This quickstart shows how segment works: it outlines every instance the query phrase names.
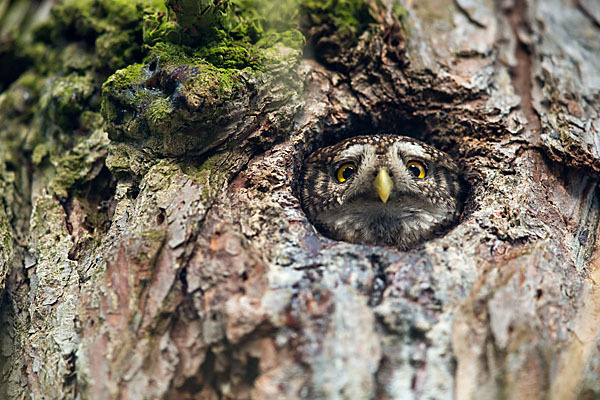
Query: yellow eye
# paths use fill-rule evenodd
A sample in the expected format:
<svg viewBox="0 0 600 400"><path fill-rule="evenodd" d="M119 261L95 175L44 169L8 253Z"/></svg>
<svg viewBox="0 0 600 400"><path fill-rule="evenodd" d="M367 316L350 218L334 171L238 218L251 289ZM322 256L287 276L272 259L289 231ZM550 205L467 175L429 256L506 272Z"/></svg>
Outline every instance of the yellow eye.
<svg viewBox="0 0 600 400"><path fill-rule="evenodd" d="M356 168L355 164L351 163L346 163L339 167L336 174L337 180L341 183L345 182L348 179L356 172Z"/></svg>
<svg viewBox="0 0 600 400"><path fill-rule="evenodd" d="M415 176L415 177L420 179L425 178L426 174L426 170L424 166L421 162L415 161L409 161L407 164L407 168L409 172Z"/></svg>

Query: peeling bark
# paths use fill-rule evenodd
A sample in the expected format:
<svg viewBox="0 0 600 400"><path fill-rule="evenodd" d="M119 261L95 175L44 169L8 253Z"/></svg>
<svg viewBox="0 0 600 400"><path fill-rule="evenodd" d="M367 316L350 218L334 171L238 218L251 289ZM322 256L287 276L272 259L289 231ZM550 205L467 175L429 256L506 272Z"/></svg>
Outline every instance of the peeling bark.
<svg viewBox="0 0 600 400"><path fill-rule="evenodd" d="M598 173L600 169L600 14L594 1L555 0L475 1L409 0L396 3L358 2L369 14L345 32L336 13L324 16L310 8L298 23L307 41L304 56L288 42L269 49L261 69L238 69L232 80L220 69L191 57L128 59L130 66L114 74L94 65L87 85L71 95L80 99L85 117L74 127L60 115L62 76L35 90L21 77L0 95L0 112L7 122L0 129L0 288L5 292L2 307L2 397L6 398L183 399L590 399L600 397L600 290ZM471 188L460 223L449 232L410 251L333 241L319 234L306 218L296 194L303 158L315 148L355 134L394 133L416 137L448 152L464 166ZM199 29L186 19L188 39L199 46ZM104 81L103 120L99 116L99 85ZM173 1L181 26L184 7ZM193 80L204 73L214 78L209 82ZM45 100L31 107L28 96Z"/></svg>

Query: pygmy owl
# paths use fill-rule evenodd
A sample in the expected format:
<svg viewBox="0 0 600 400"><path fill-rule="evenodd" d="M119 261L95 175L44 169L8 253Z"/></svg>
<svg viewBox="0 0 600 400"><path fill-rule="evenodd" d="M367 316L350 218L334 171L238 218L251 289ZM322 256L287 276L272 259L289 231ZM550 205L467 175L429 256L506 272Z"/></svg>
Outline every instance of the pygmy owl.
<svg viewBox="0 0 600 400"><path fill-rule="evenodd" d="M301 199L305 210L312 223L326 235L334 239L363 244L395 246L401 250L406 250L441 233L457 220L461 210L461 199L464 186L457 164L445 153L412 138L393 135L369 135L349 138L331 146L319 149L307 157L301 179Z"/></svg>

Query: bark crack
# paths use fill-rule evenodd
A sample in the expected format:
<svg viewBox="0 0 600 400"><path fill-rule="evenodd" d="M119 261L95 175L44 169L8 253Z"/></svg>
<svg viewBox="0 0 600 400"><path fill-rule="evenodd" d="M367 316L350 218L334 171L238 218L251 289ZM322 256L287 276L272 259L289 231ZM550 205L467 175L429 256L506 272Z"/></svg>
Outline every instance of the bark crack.
<svg viewBox="0 0 600 400"><path fill-rule="evenodd" d="M455 0L454 2L457 8L469 21L477 26L477 27L482 28L486 28L486 25L476 20L461 3L459 0Z"/></svg>
<svg viewBox="0 0 600 400"><path fill-rule="evenodd" d="M596 27L600 28L600 16L594 14L594 13L590 8L594 9L593 8L585 4L582 0L577 0L576 4L579 10L596 25Z"/></svg>
<svg viewBox="0 0 600 400"><path fill-rule="evenodd" d="M523 33L531 31L527 17L527 7L526 0L516 0L511 8L507 9L506 13L512 33L514 36L517 44L515 50L516 65L510 67L510 72L513 86L516 93L520 96L521 100L520 107L527 120L526 130L534 134L541 134L541 123L540 118L533 106L532 86L536 83L533 76L533 58L532 50L529 43L523 38Z"/></svg>

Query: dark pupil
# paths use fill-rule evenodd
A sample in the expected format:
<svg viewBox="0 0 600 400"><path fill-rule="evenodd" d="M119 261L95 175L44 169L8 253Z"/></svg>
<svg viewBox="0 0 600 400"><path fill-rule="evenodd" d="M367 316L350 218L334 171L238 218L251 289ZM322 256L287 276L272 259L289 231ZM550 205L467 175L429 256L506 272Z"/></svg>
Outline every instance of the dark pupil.
<svg viewBox="0 0 600 400"><path fill-rule="evenodd" d="M342 172L342 174L343 178L347 180L348 179L354 174L355 170L353 167L349 166L347 168L346 166Z"/></svg>
<svg viewBox="0 0 600 400"><path fill-rule="evenodd" d="M407 169L409 169L409 173L410 172L416 177L418 177L420 174L420 170L416 165L412 165Z"/></svg>

